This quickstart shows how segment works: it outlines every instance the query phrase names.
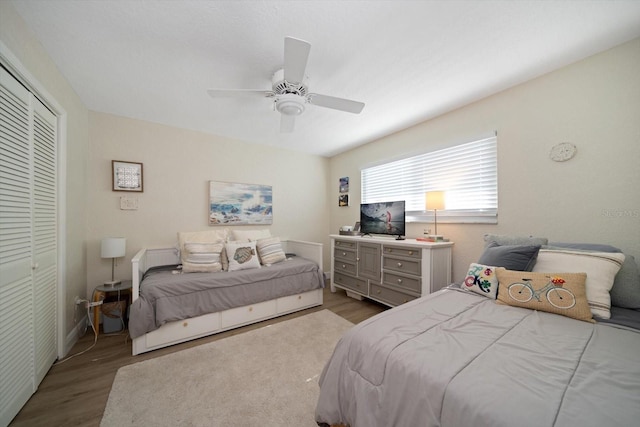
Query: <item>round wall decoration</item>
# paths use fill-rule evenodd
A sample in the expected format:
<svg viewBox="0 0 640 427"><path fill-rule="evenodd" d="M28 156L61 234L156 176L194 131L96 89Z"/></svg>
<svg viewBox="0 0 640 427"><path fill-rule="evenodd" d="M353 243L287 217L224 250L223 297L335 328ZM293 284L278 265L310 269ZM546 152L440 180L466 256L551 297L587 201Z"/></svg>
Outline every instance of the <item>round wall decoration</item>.
<svg viewBox="0 0 640 427"><path fill-rule="evenodd" d="M564 142L553 146L549 154L550 159L554 161L561 162L567 161L574 157L576 153L577 149L575 145L568 142Z"/></svg>

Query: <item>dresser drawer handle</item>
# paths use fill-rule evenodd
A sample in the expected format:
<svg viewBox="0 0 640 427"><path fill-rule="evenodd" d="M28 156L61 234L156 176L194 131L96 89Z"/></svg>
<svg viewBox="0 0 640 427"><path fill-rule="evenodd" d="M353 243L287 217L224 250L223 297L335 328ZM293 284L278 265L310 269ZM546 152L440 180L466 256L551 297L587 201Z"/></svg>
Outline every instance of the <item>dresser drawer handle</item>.
<svg viewBox="0 0 640 427"><path fill-rule="evenodd" d="M342 252L342 256L346 256L346 252Z"/></svg>
<svg viewBox="0 0 640 427"><path fill-rule="evenodd" d="M400 285L403 281L402 279L397 279L397 281Z"/></svg>
<svg viewBox="0 0 640 427"><path fill-rule="evenodd" d="M413 251L409 251L409 255L413 255L415 253Z"/></svg>
<svg viewBox="0 0 640 427"><path fill-rule="evenodd" d="M381 294L381 290L377 290L376 294L377 292L377 294Z"/></svg>
<svg viewBox="0 0 640 427"><path fill-rule="evenodd" d="M344 264L343 263L341 267L344 269L346 269L346 265Z"/></svg>
<svg viewBox="0 0 640 427"><path fill-rule="evenodd" d="M398 268L401 268L403 266L401 262L398 262L397 265Z"/></svg>

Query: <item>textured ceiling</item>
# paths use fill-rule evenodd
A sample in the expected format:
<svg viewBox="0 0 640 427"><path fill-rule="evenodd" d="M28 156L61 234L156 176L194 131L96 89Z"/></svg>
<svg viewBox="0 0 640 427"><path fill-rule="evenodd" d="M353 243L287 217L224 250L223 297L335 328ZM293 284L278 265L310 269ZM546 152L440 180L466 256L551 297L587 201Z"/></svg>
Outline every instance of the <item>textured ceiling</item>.
<svg viewBox="0 0 640 427"><path fill-rule="evenodd" d="M239 140L330 156L379 138L640 36L640 1L279 1L15 0L11 2L90 110L108 113L206 132ZM205 91L210 88L271 89L271 74L282 67L285 35L300 38L312 44L307 69L310 91L365 102L363 113L356 115L310 105L297 119L294 133L279 133L280 118L269 98L213 99Z"/></svg>

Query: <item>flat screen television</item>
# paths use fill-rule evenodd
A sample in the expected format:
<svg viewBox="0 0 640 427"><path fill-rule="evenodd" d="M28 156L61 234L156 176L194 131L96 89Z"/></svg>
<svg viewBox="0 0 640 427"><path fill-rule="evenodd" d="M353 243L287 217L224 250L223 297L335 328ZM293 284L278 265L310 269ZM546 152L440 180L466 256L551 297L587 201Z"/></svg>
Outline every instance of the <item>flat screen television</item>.
<svg viewBox="0 0 640 427"><path fill-rule="evenodd" d="M363 235L370 235L374 234L383 235L395 235L399 241L405 234L405 201L394 201L390 202L366 203L360 205L360 230Z"/></svg>

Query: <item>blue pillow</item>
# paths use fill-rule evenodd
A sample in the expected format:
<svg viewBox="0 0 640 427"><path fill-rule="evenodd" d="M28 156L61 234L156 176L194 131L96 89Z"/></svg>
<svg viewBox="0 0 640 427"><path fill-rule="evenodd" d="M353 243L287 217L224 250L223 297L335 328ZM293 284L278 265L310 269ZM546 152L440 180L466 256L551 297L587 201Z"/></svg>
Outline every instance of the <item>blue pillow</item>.
<svg viewBox="0 0 640 427"><path fill-rule="evenodd" d="M497 267L503 267L509 270L524 271L531 271L533 268L537 259L538 253L541 247L540 245L499 245L495 242L490 242L486 247L484 252L481 256L477 263Z"/></svg>

